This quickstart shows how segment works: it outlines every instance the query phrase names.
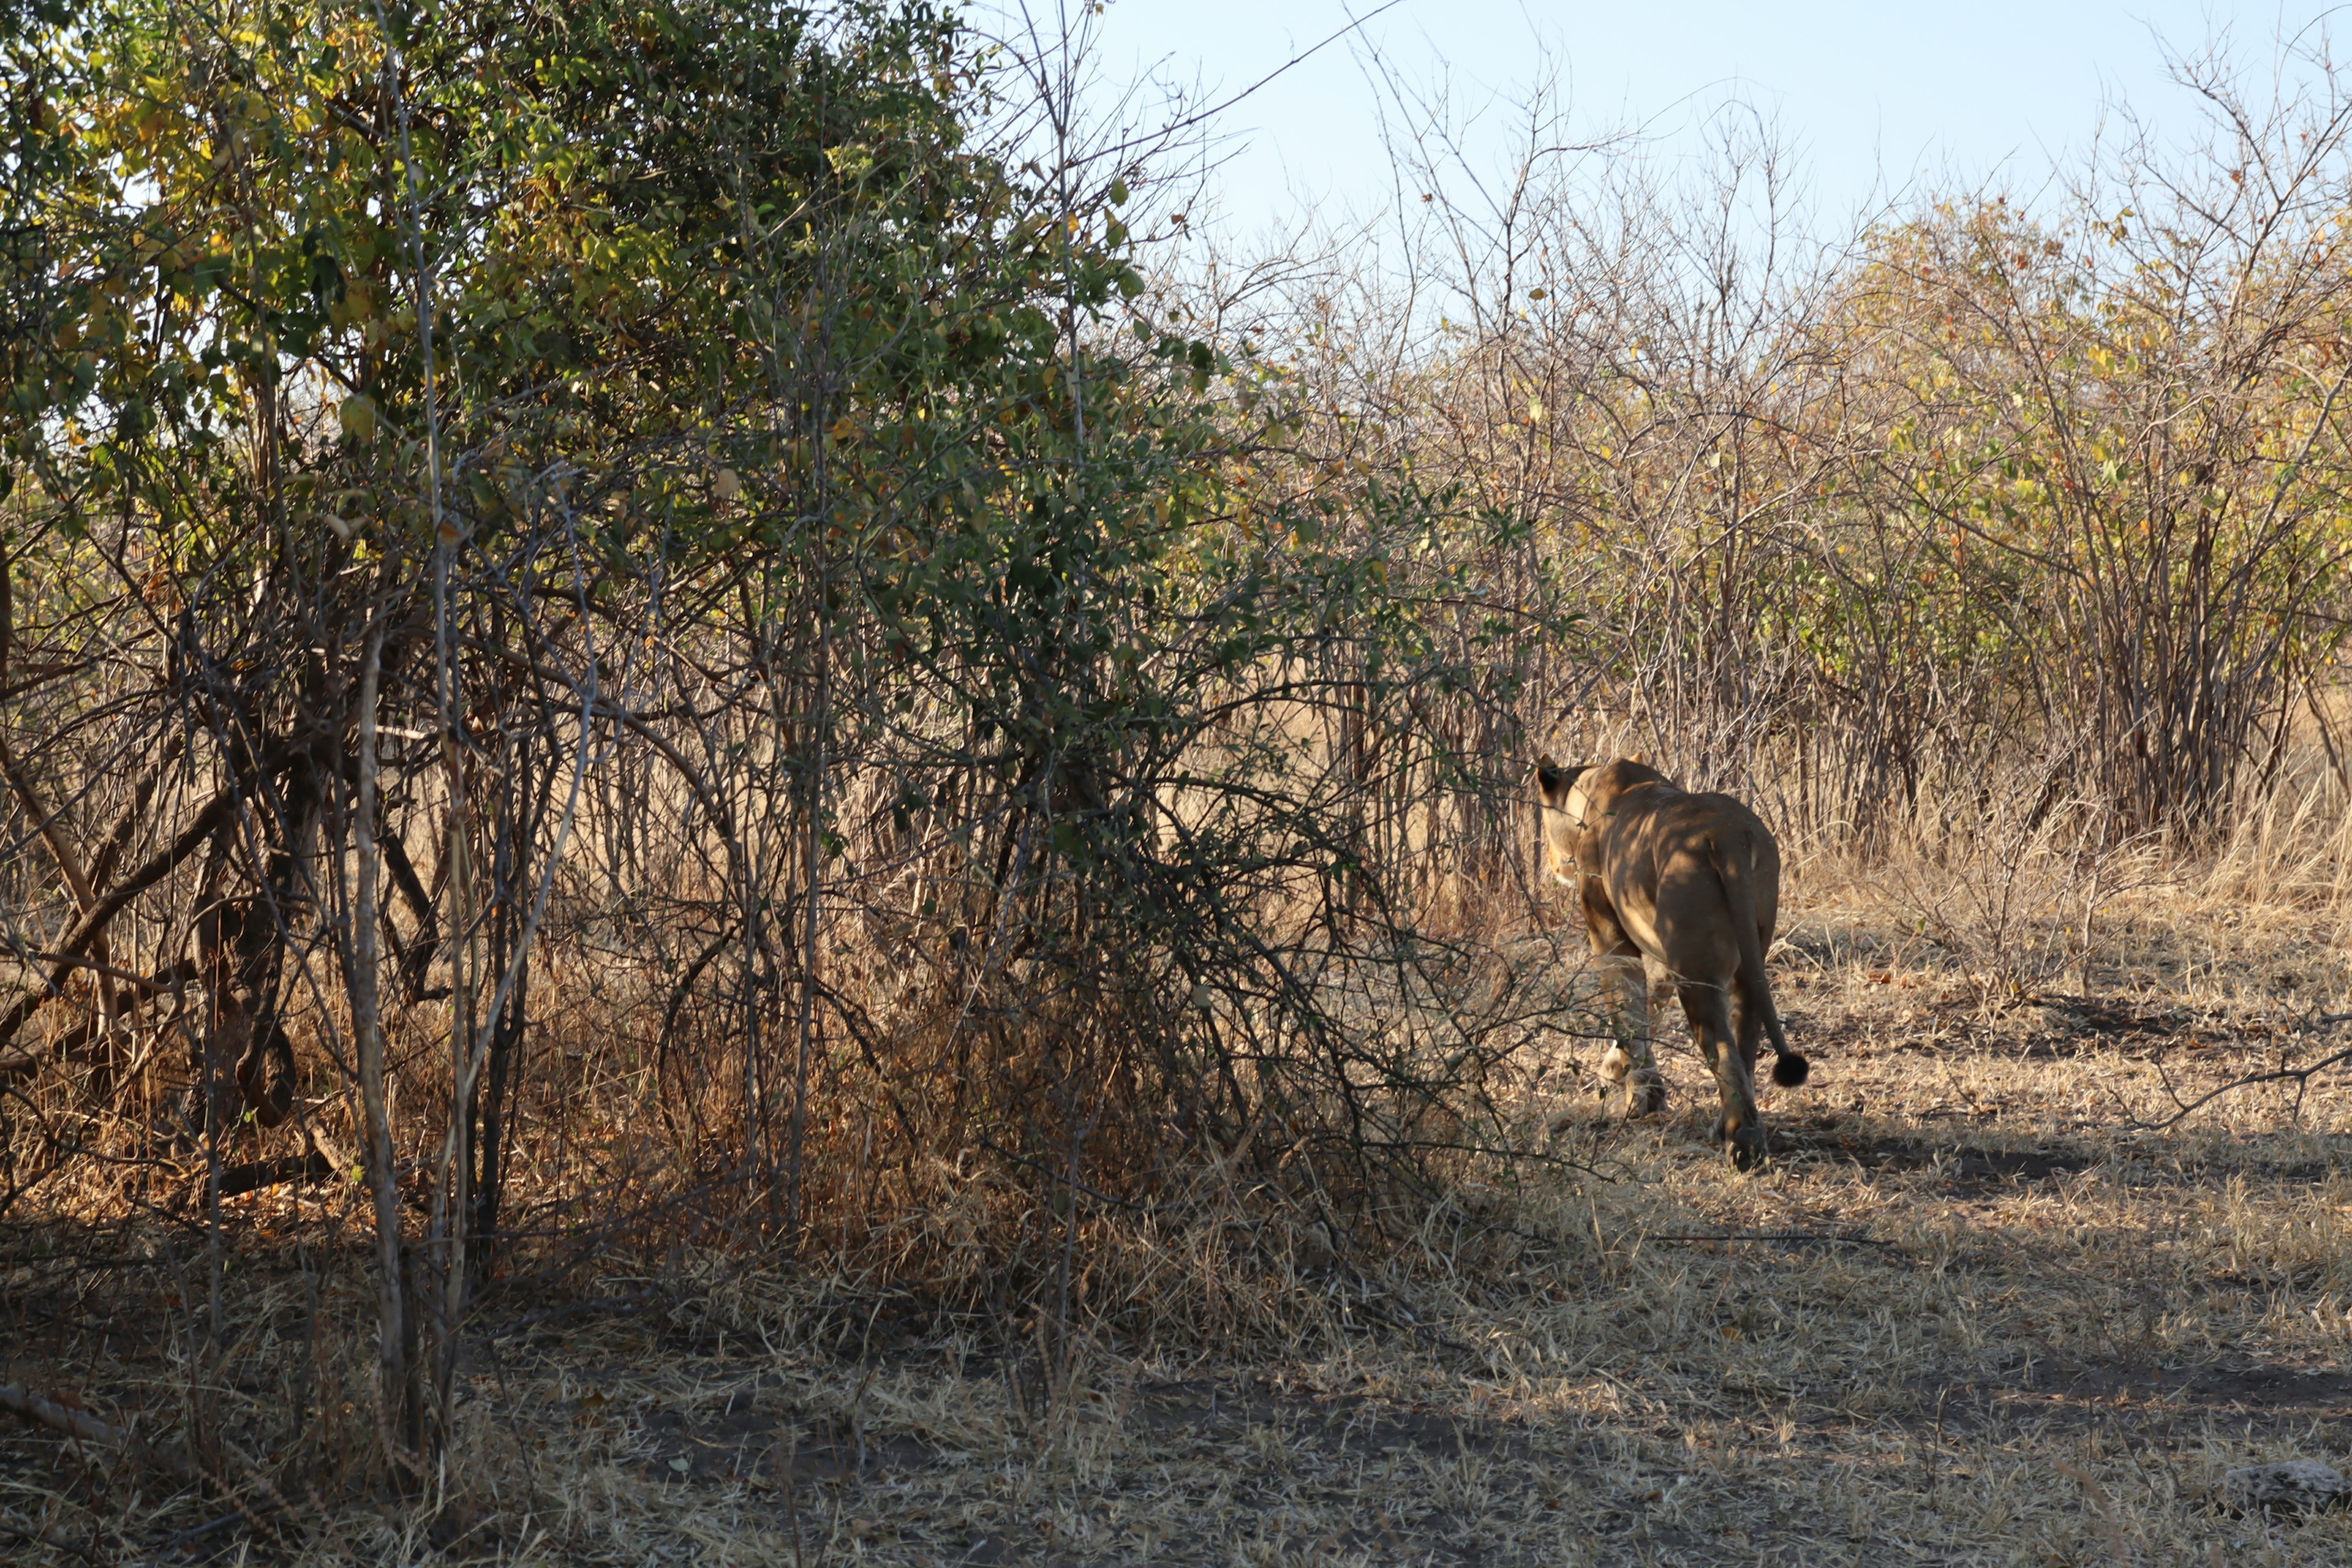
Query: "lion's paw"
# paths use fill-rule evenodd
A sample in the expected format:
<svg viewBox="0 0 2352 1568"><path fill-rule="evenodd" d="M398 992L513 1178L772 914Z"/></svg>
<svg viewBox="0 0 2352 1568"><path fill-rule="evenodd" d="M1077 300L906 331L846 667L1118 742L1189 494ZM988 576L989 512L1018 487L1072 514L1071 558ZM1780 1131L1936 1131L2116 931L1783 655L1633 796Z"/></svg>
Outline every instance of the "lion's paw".
<svg viewBox="0 0 2352 1568"><path fill-rule="evenodd" d="M1722 1132L1723 1144L1735 1167L1743 1173L1755 1171L1766 1161L1766 1141L1761 1128L1751 1122Z"/></svg>
<svg viewBox="0 0 2352 1568"><path fill-rule="evenodd" d="M1642 1068L1629 1072L1625 1083L1624 1113L1628 1119L1639 1119L1657 1114L1664 1110L1667 1101L1666 1087L1654 1068Z"/></svg>

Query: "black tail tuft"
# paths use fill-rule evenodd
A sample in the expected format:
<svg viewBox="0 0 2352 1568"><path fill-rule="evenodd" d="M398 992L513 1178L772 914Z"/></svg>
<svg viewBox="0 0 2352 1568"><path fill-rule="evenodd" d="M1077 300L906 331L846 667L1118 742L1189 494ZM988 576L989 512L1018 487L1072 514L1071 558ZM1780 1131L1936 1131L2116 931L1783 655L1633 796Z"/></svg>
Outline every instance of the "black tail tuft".
<svg viewBox="0 0 2352 1568"><path fill-rule="evenodd" d="M1775 1083L1784 1088L1796 1088L1807 1082L1810 1071L1810 1063L1805 1057L1792 1051L1777 1054L1770 1076Z"/></svg>

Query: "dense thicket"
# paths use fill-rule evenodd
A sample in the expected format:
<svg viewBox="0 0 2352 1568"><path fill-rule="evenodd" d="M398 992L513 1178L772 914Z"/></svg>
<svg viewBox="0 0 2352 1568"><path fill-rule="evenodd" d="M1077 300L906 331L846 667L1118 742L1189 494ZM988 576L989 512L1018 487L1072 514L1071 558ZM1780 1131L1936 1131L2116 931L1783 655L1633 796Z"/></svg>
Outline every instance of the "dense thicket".
<svg viewBox="0 0 2352 1568"><path fill-rule="evenodd" d="M1379 705L1411 686L1445 686L1474 645L1436 647L1385 593L1378 552L1316 544L1316 510L1249 484L1256 450L1289 428L1280 374L1160 320L1121 216L1142 169L1076 148L1058 117L1016 118L973 42L929 8L464 3L421 8L128 1L17 24L10 37L7 647L12 1097L5 1205L74 1205L92 1152L122 1196L201 1204L320 1171L364 1180L376 1232L386 1451L415 1455L445 1424L460 1317L517 1234L635 1244L748 1224L785 1247L861 1258L972 1306L1085 1306L1084 1225L1171 1199L1207 1163L1307 1163L1317 1203L1363 1211L1385 1157L1452 1138L1486 1058L1461 1047L1441 1061L1334 1013L1321 970L1401 921L1360 814Z"/></svg>

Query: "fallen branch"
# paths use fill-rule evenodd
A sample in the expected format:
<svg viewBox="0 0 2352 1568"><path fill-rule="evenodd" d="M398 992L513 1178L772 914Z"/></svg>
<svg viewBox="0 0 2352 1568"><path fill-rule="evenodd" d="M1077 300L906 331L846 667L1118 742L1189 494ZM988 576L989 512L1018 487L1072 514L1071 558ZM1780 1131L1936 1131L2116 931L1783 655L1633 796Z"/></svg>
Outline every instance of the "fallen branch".
<svg viewBox="0 0 2352 1568"><path fill-rule="evenodd" d="M325 1153L314 1151L305 1155L280 1157L227 1166L221 1171L219 1191L223 1198L237 1196L270 1186L294 1182L325 1179L336 1175L336 1168Z"/></svg>
<svg viewBox="0 0 2352 1568"><path fill-rule="evenodd" d="M2159 1058L2155 1064L2166 1091L2178 1109L2175 1114L2162 1121L2151 1122L2132 1119L2135 1131L2168 1131L2213 1100L2237 1090L2263 1084L2292 1081L2297 1085L2297 1102L2314 1077L2329 1068L2352 1060L2352 1048L2347 1048L2306 1065L2246 1075L2217 1088L2193 1100L2184 1101L2174 1089ZM2313 1021L2313 1027L2330 1027L2352 1020L2352 1014L2322 1014Z"/></svg>
<svg viewBox="0 0 2352 1568"><path fill-rule="evenodd" d="M140 1463L180 1479L193 1481L202 1479L196 1467L179 1449L149 1444L127 1430L115 1427L83 1410L65 1405L12 1385L0 1384L0 1409L80 1440L115 1448Z"/></svg>
<svg viewBox="0 0 2352 1568"><path fill-rule="evenodd" d="M262 1495L266 1509L258 1511L246 1503L236 1491L175 1447L151 1444L129 1430L114 1426L82 1409L71 1407L11 1385L0 1384L0 1409L81 1441L113 1448L135 1462L186 1483L209 1486L223 1496L257 1532L276 1541L282 1533L264 1514L290 1514L290 1505L264 1477L255 1476L252 1488Z"/></svg>

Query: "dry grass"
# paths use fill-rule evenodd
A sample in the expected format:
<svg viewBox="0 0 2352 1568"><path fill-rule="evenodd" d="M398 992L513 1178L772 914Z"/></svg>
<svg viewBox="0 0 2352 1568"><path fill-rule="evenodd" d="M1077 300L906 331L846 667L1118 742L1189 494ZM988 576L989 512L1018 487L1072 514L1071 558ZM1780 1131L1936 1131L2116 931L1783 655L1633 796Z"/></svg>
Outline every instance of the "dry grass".
<svg viewBox="0 0 2352 1568"><path fill-rule="evenodd" d="M2259 1458L2352 1459L2352 1192L2337 1154L2352 1120L2352 1077L2236 1091L2170 1131L2132 1131L2237 1075L2331 1050L2351 981L2308 878L2268 871L2277 901L2250 900L2247 864L2224 862L2230 880L2116 877L2095 927L2091 994L2003 1007L1906 897L1917 879L1816 873L1798 889L1775 970L1816 1082L1769 1100L1777 1160L1763 1177L1739 1178L1705 1142L1711 1095L1677 1026L1661 1057L1677 1094L1665 1119L1626 1126L1571 1096L1558 1137L1602 1174L1541 1173L1512 1194L1469 1182L1401 1258L1364 1273L1307 1247L1128 1231L1103 1247L1150 1252L1184 1304L1149 1332L1082 1341L1060 1364L1041 1320L945 1321L910 1299L740 1259L673 1259L660 1281L611 1278L574 1310L509 1288L487 1306L464 1394L463 1443L416 1505L365 1505L329 1483L364 1471L365 1304L356 1231L329 1198L247 1199L249 1242L211 1347L191 1241L152 1225L8 1239L9 1381L30 1382L185 1433L223 1475L273 1474L289 1495L288 1539L273 1544L252 1519L29 1428L0 1432L0 1522L13 1560L886 1563L2338 1563L2352 1559L2352 1517L2230 1518L2207 1500L2222 1469ZM317 1299L299 1281L303 1260L331 1263ZM312 1411L299 1434L272 1413Z"/></svg>

